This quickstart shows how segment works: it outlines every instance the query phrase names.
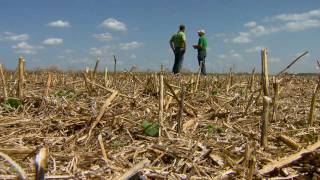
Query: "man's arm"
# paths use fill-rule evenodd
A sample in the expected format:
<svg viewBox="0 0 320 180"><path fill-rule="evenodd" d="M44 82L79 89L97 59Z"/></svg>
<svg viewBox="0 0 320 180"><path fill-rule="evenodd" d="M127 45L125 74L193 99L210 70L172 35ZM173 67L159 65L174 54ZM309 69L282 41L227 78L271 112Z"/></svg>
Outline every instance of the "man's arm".
<svg viewBox="0 0 320 180"><path fill-rule="evenodd" d="M175 49L173 41L169 40L171 41L169 43L172 50L173 52Z"/></svg>
<svg viewBox="0 0 320 180"><path fill-rule="evenodd" d="M196 49L202 49L202 45L198 45L200 44L196 45L194 45L192 46Z"/></svg>
<svg viewBox="0 0 320 180"><path fill-rule="evenodd" d="M173 38L175 37L172 36L169 42L170 46L173 52L175 49L173 41Z"/></svg>
<svg viewBox="0 0 320 180"><path fill-rule="evenodd" d="M197 49L201 50L203 48L202 44L201 39L199 39L198 44L193 46L196 50Z"/></svg>

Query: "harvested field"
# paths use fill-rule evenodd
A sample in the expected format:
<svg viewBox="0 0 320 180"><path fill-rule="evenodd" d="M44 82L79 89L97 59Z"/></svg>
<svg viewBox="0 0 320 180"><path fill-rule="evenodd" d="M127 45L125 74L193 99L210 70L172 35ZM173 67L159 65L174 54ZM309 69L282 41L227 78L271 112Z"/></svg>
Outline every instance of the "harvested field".
<svg viewBox="0 0 320 180"><path fill-rule="evenodd" d="M262 121L263 103L263 93L260 84L260 74L248 75L233 74L227 75L215 74L200 78L197 86L197 75L185 74L174 76L163 72L164 86L163 118L159 117L159 107L160 73L139 73L135 72L111 73L106 78L103 74L83 73L50 72L50 77L46 71L26 72L20 86L22 104L16 108L7 106L1 88L0 127L0 152L7 154L14 161L20 165L30 179L35 177L35 157L40 148L47 147L49 148L47 179L123 179L144 177L148 179L219 179L228 178L235 179L248 178L257 179L272 177L320 178L319 112L319 100L315 99L314 118L312 125L308 122L311 101L318 77L314 76L304 76L284 75L280 77L278 96L276 100L277 110L273 116L274 98L273 82L270 77L270 96L273 100L270 104L269 121L267 133L268 142L266 148L260 145L261 134L260 125ZM17 73L5 72L5 79L8 96L16 97L19 82ZM0 179L14 179L18 177L18 172L8 161L0 160ZM156 134L160 126L160 137ZM183 103L179 102L183 96ZM184 92L182 97L180 92Z"/></svg>

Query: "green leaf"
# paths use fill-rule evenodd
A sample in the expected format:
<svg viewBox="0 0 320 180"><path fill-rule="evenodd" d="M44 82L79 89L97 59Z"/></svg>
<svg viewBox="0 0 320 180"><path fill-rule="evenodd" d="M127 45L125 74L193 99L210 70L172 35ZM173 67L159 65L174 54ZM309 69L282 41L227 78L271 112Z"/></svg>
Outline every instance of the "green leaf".
<svg viewBox="0 0 320 180"><path fill-rule="evenodd" d="M219 93L219 91L217 90L213 90L212 93L213 96L217 96Z"/></svg>
<svg viewBox="0 0 320 180"><path fill-rule="evenodd" d="M216 127L210 124L211 125L207 125L206 128L208 133L211 134L213 133L216 128Z"/></svg>
<svg viewBox="0 0 320 180"><path fill-rule="evenodd" d="M210 124L205 127L207 130L208 134L218 133L221 134L219 133L224 133L225 131L226 130L221 127L211 124Z"/></svg>
<svg viewBox="0 0 320 180"><path fill-rule="evenodd" d="M144 130L144 132L146 135L154 137L159 135L159 124L153 123L146 121L144 121L142 125Z"/></svg>
<svg viewBox="0 0 320 180"><path fill-rule="evenodd" d="M5 105L6 106L11 108L15 108L15 109L21 106L22 105L22 101L21 100L17 98L10 97L6 100Z"/></svg>
<svg viewBox="0 0 320 180"><path fill-rule="evenodd" d="M145 129L152 125L153 124L147 121L143 121L143 124L142 125L144 129Z"/></svg>

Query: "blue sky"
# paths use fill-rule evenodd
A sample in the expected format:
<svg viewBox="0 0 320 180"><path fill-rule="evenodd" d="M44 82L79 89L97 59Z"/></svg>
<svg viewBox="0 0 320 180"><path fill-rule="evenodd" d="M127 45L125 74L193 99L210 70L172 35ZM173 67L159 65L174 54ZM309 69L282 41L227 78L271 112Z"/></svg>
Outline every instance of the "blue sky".
<svg viewBox="0 0 320 180"><path fill-rule="evenodd" d="M159 1L153 0L57 0L53 1L45 0L0 0L0 62L12 69L16 67L18 56L24 56L27 62L27 68L45 67L55 65L67 69L83 69L87 66L94 66L96 57L101 56L101 66L109 65L112 70L113 54L117 55L120 69L128 69L135 64L142 70L149 69L158 70L161 63L171 70L173 62L173 55L170 50L168 41L173 33L177 31L179 24L185 24L188 47L185 57L184 64L185 68L195 71L197 67L196 52L191 45L197 42L197 29L206 29L209 46L207 61L207 67L210 72L225 72L233 65L238 72L250 71L254 67L260 71L260 48L267 48L269 52L270 71L274 73L279 71L290 63L297 55L305 50L309 51L308 55L291 69L291 72L318 72L315 65L315 60L320 57L320 0L271 0L267 1L247 0L189 0L181 1L163 0Z"/></svg>

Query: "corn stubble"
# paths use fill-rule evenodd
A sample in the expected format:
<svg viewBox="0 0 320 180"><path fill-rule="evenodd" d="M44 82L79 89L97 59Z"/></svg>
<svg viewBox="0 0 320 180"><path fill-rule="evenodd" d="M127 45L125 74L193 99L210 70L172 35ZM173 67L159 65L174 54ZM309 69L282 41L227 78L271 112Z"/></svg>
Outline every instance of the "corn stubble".
<svg viewBox="0 0 320 180"><path fill-rule="evenodd" d="M228 74L210 74L205 78L201 76L197 82L193 81L194 74L183 74L175 76L165 72L160 74L133 72L100 72L95 69L93 74L82 72L67 72L48 70L29 71L22 73L25 66L21 65L17 74L1 68L1 87L0 94L2 105L9 96L22 99L23 105L16 108L7 109L1 105L0 110L0 152L6 154L13 161L0 161L0 179L21 177L13 167L19 165L30 179L35 179L35 157L40 148L47 147L48 152L45 178L70 179L116 178L145 177L159 179L183 179L189 177L196 179L248 178L253 179L265 177L281 177L286 171L288 176L301 177L319 177L319 140L318 133L320 129L318 108L320 103L315 94L318 89L316 76L303 76L281 75L281 81L277 81L276 92L272 88L266 89L261 85L261 75L255 73L249 74L232 73L232 83ZM143 125L145 121L159 125L160 137L150 136L144 132ZM272 115L273 103L270 99L276 94L276 116ZM287 157L293 158L284 165L275 160ZM267 122L267 130L261 133L261 122ZM310 103L313 113L311 122L310 118ZM274 121L263 121L271 116Z"/></svg>

